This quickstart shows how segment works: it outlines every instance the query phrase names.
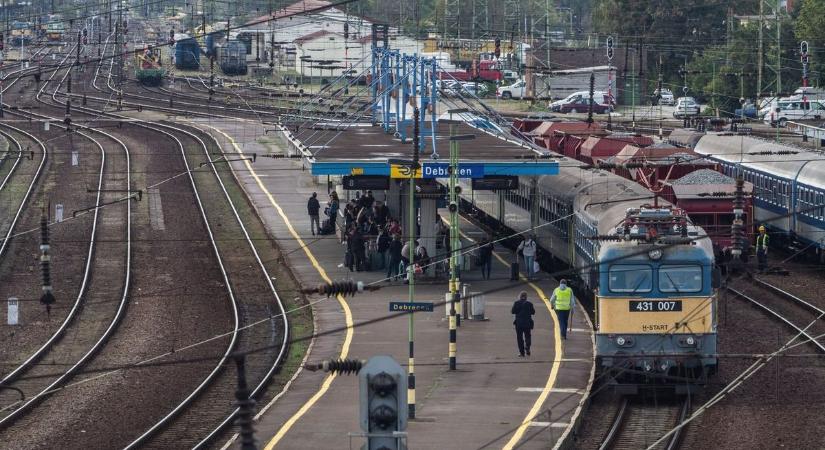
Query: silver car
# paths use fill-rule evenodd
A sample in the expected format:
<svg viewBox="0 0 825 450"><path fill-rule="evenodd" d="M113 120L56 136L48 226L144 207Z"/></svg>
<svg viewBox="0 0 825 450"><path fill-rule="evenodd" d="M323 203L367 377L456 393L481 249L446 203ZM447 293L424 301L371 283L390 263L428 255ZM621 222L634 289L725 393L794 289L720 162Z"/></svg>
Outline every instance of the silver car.
<svg viewBox="0 0 825 450"><path fill-rule="evenodd" d="M673 114L673 118L680 118L696 116L700 115L701 111L700 105L696 102L694 98L690 97L681 97L677 99L675 108Z"/></svg>

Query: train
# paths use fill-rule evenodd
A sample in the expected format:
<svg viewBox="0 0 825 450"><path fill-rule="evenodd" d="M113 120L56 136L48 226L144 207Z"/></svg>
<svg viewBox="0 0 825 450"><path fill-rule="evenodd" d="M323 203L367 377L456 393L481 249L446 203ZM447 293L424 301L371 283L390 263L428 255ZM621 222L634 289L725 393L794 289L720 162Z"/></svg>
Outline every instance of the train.
<svg viewBox="0 0 825 450"><path fill-rule="evenodd" d="M153 48L146 46L142 46L135 50L135 75L137 80L142 84L148 86L159 86L165 74L161 60L161 52L159 48Z"/></svg>
<svg viewBox="0 0 825 450"><path fill-rule="evenodd" d="M514 135L556 153L611 172L636 182L647 188L651 195L657 195L684 210L694 224L700 225L711 238L717 257L723 256L732 245L731 225L734 219L733 204L736 188L735 179L721 173L721 164L717 161L712 161L694 152L693 147L700 136L675 129L668 142L655 142L651 137L628 133L610 132L599 125L580 121L547 121L524 119L516 119L511 130ZM745 195L744 220L751 221L753 207L751 196L754 186L746 181L743 191ZM750 227L744 231L750 236L754 229Z"/></svg>
<svg viewBox="0 0 825 450"><path fill-rule="evenodd" d="M237 40L230 40L221 46L217 47L217 57L219 62L219 66L223 73L227 75L246 75L248 71L247 60L246 62L247 47L244 42Z"/></svg>
<svg viewBox="0 0 825 450"><path fill-rule="evenodd" d="M15 45L28 44L32 41L33 37L34 24L30 23L31 22L14 21L11 26L11 42Z"/></svg>
<svg viewBox="0 0 825 450"><path fill-rule="evenodd" d="M579 297L593 300L595 315L596 365L616 389L628 394L651 386L668 388L678 393L691 391L704 384L717 370L717 290L720 277L711 243L706 232L692 223L684 211L665 201L648 203L641 199L650 198L649 191L636 182L568 158L561 158L559 175L521 178L517 189L506 191L472 191L469 181L462 180L462 207L483 222L506 227L508 231L533 235L541 250L543 263L553 266L560 264L572 268L572 283Z"/></svg>
<svg viewBox="0 0 825 450"><path fill-rule="evenodd" d="M54 45L62 43L64 38L65 28L62 22L50 22L47 27L46 32L47 45Z"/></svg>
<svg viewBox="0 0 825 450"><path fill-rule="evenodd" d="M754 225L764 225L771 236L771 245L805 254L821 264L825 264L825 193L825 155L805 148L729 132L713 133L692 130L679 132L671 141L693 147L693 151L707 159L719 163L724 174L733 177L741 174L745 181L753 184Z"/></svg>
<svg viewBox="0 0 825 450"><path fill-rule="evenodd" d="M200 45L195 39L186 35L180 37L176 36L175 49L175 68L183 70L197 70L200 66L200 56L202 52Z"/></svg>

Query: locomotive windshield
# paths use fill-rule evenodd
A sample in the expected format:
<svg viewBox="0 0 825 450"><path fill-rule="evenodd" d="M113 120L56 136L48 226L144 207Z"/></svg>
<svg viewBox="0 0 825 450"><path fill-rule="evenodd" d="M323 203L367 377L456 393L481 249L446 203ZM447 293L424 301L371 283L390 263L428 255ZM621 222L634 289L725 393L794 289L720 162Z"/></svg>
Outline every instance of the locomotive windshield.
<svg viewBox="0 0 825 450"><path fill-rule="evenodd" d="M661 265L658 270L658 281L659 291L667 293L692 293L699 292L703 289L702 276L702 269L700 266L688 265Z"/></svg>
<svg viewBox="0 0 825 450"><path fill-rule="evenodd" d="M636 264L620 264L610 266L609 273L609 289L613 292L640 293L646 293L652 291L652 269L650 265Z"/></svg>

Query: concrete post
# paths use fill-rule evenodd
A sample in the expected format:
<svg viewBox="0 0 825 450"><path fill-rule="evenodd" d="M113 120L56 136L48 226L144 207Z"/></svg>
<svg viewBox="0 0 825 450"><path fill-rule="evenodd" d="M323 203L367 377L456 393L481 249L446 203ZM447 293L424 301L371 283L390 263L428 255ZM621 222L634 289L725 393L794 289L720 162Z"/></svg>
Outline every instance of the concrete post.
<svg viewBox="0 0 825 450"><path fill-rule="evenodd" d="M421 244L427 249L428 255L435 255L436 247L436 237L438 230L436 225L437 207L437 203L436 199L428 198L418 200L419 204L420 226L421 230L419 240Z"/></svg>

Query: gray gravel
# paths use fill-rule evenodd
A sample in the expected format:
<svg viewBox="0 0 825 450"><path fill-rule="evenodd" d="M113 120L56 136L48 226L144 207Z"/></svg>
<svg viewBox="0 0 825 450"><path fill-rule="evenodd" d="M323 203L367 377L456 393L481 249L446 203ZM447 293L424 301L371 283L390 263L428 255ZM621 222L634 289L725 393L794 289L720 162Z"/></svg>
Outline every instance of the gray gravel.
<svg viewBox="0 0 825 450"><path fill-rule="evenodd" d="M692 185L715 184L732 184L736 181L734 179L716 171L708 169L701 169L690 173L672 182L673 185Z"/></svg>

